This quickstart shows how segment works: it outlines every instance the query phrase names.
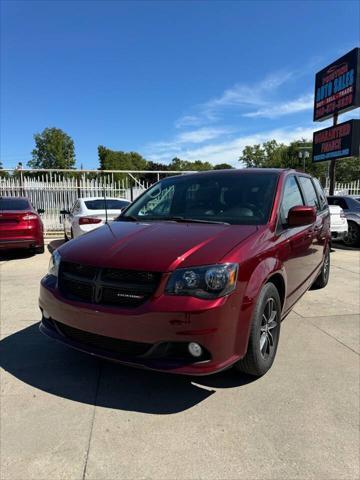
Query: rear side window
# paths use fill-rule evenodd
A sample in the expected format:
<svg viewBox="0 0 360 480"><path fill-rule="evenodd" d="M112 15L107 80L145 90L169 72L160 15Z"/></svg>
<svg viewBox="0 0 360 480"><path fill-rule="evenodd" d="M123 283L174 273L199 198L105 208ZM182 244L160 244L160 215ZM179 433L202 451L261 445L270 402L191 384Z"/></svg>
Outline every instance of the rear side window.
<svg viewBox="0 0 360 480"><path fill-rule="evenodd" d="M308 206L313 206L317 208L317 210L320 210L320 204L314 187L312 182L310 178L300 176L299 178L298 176L305 198L305 204Z"/></svg>
<svg viewBox="0 0 360 480"><path fill-rule="evenodd" d="M319 181L316 179L314 179L314 184L319 198L320 204L320 209L321 211L327 208L327 200L324 192L321 186Z"/></svg>
<svg viewBox="0 0 360 480"><path fill-rule="evenodd" d="M0 210L15 211L20 211L27 210L31 207L27 199L13 198L14 199L8 198L0 198Z"/></svg>
<svg viewBox="0 0 360 480"><path fill-rule="evenodd" d="M77 200L70 211L71 214L77 214L80 209L80 202L78 201Z"/></svg>
<svg viewBox="0 0 360 480"><path fill-rule="evenodd" d="M287 223L288 214L290 209L295 206L304 205L303 199L297 182L295 176L291 176L286 179L281 207L281 219L283 224Z"/></svg>
<svg viewBox="0 0 360 480"><path fill-rule="evenodd" d="M88 210L105 210L106 208L109 210L120 210L124 208L129 205L129 202L121 200L107 199L101 199L97 200L89 200L84 202Z"/></svg>

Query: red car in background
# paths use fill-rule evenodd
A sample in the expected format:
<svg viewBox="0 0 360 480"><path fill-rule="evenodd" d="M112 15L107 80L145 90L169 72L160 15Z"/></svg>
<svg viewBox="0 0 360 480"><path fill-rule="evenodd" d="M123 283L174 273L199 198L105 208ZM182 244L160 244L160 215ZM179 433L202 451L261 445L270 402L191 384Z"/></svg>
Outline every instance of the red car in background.
<svg viewBox="0 0 360 480"><path fill-rule="evenodd" d="M29 200L25 197L0 197L0 250L21 249L29 249L35 253L44 253L44 228L39 213L43 213L43 210L35 211Z"/></svg>
<svg viewBox="0 0 360 480"><path fill-rule="evenodd" d="M113 222L63 245L53 253L48 274L42 279L39 302L42 313L41 331L52 338L85 352L134 366L183 374L202 375L217 372L235 365L238 370L257 376L263 375L272 366L278 345L281 323L308 288L324 288L328 282L330 267L330 217L326 198L319 184L308 175L291 170L263 169L236 169L181 175L161 180L137 199Z"/></svg>

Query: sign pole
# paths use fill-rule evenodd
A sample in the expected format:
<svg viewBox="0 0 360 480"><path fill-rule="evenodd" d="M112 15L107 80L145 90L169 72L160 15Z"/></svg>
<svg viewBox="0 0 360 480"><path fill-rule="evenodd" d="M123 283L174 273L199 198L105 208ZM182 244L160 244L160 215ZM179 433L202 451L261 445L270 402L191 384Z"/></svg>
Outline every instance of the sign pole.
<svg viewBox="0 0 360 480"><path fill-rule="evenodd" d="M329 176L330 178L329 193L330 196L334 195L335 183L335 179L336 163L335 159L332 159L330 162ZM335 126L337 125L338 117L338 113L335 113L333 117L333 126Z"/></svg>

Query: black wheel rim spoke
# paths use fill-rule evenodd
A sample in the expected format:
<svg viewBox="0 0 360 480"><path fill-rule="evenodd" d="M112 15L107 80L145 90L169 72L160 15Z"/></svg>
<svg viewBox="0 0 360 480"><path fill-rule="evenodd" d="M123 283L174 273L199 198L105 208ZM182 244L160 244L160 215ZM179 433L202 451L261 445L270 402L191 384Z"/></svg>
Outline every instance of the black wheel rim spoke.
<svg viewBox="0 0 360 480"><path fill-rule="evenodd" d="M271 355L275 345L276 328L278 327L278 314L276 302L274 297L268 298L264 307L260 329L260 339L259 344L260 352L263 358L266 358Z"/></svg>

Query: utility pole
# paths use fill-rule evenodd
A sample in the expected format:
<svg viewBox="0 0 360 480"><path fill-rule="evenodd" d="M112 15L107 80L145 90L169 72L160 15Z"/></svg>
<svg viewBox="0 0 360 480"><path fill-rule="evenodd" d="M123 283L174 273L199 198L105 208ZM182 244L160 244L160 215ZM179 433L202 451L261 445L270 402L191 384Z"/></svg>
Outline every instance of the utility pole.
<svg viewBox="0 0 360 480"><path fill-rule="evenodd" d="M298 154L300 161L302 158L303 162L303 170L305 173L306 169L306 159L310 157L310 154L308 150L302 151L300 150Z"/></svg>
<svg viewBox="0 0 360 480"><path fill-rule="evenodd" d="M330 181L329 190L329 194L330 196L334 195L335 183L336 162L333 158L330 162L329 173ZM335 113L333 117L333 126L337 126L338 117L338 113Z"/></svg>

